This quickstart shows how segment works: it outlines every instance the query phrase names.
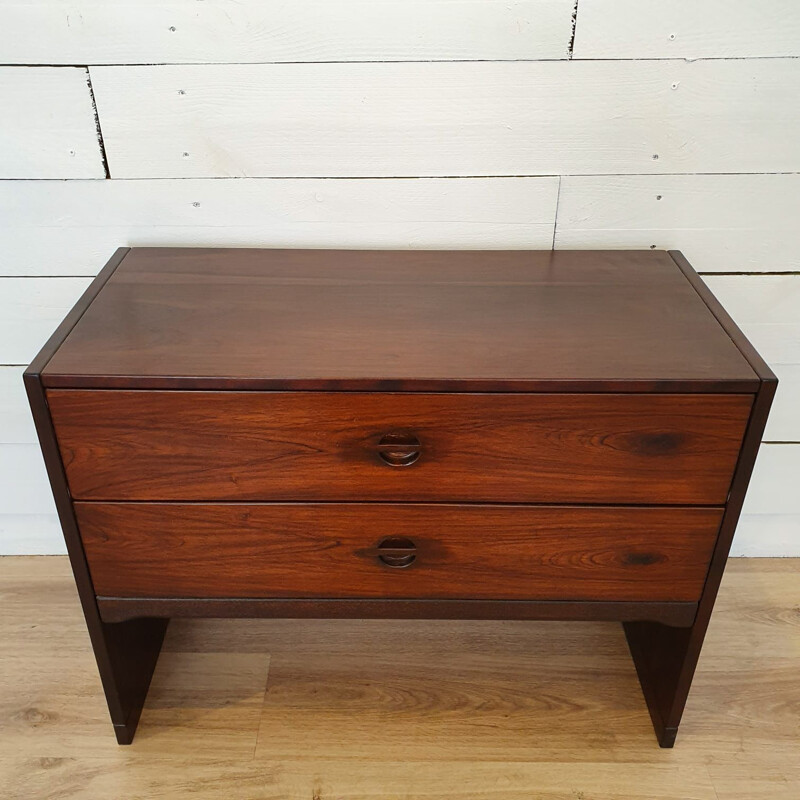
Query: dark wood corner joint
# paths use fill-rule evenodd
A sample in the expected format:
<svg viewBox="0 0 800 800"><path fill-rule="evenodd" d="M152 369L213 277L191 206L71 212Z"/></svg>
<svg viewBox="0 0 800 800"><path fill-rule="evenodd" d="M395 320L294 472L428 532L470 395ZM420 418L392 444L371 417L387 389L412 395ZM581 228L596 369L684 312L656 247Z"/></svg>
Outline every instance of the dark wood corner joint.
<svg viewBox="0 0 800 800"><path fill-rule="evenodd" d="M168 622L172 617L323 617L620 620L661 747L673 746L777 383L774 375L681 254L656 251L336 251L161 248L120 248L24 373L25 383L117 740L131 743Z"/></svg>

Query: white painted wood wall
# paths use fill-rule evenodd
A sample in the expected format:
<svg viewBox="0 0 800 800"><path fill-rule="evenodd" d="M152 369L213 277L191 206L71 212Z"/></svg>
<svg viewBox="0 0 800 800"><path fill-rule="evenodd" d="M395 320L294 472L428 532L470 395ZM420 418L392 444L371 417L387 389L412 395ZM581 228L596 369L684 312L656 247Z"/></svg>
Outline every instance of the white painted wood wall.
<svg viewBox="0 0 800 800"><path fill-rule="evenodd" d="M682 249L778 373L781 384L733 550L740 555L800 555L800 4L795 0L362 0L19 0L0 0L0 536L0 553L64 552L20 377L25 365L114 249L120 245L241 245L326 247L543 248L650 247Z"/></svg>

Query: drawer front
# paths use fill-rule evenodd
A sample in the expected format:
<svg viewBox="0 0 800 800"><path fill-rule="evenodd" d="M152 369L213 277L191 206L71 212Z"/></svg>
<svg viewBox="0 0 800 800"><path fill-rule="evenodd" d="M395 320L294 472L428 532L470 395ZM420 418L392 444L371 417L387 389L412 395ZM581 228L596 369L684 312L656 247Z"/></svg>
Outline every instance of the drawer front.
<svg viewBox="0 0 800 800"><path fill-rule="evenodd" d="M357 504L225 504L77 503L75 507L96 594L122 597L433 598L696 601L700 595L723 511L709 508L626 508Z"/></svg>
<svg viewBox="0 0 800 800"><path fill-rule="evenodd" d="M94 500L419 501L681 504L717 505L725 502L752 401L752 395L500 394L401 394L49 390L47 395L73 498Z"/></svg>

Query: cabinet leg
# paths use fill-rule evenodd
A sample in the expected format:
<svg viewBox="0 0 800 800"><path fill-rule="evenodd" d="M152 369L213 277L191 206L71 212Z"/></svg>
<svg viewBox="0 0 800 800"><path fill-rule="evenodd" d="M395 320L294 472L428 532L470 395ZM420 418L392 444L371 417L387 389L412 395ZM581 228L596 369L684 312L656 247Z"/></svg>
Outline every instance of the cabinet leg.
<svg viewBox="0 0 800 800"><path fill-rule="evenodd" d="M91 577L86 560L61 456L49 412L41 371L82 313L126 254L128 249L120 248L86 292L80 302L68 315L24 374L24 381L61 524L80 599L118 744L131 744L135 732L168 624L168 619L141 618L119 623L106 623L101 620Z"/></svg>
<svg viewBox="0 0 800 800"><path fill-rule="evenodd" d="M97 621L96 625L89 624L90 634L118 744L131 744L138 723L168 623L168 619L151 619L147 618L112 624Z"/></svg>
<svg viewBox="0 0 800 800"><path fill-rule="evenodd" d="M629 647L659 744L663 748L673 747L699 656L706 625L696 623L691 627L677 628L654 622L625 622L623 626Z"/></svg>

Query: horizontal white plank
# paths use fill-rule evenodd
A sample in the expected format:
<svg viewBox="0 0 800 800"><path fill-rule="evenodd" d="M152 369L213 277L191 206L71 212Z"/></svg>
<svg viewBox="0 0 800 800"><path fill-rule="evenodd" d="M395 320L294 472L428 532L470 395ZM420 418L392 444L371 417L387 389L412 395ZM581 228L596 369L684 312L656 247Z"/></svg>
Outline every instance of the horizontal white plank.
<svg viewBox="0 0 800 800"><path fill-rule="evenodd" d="M4 63L93 64L352 61L554 59L567 57L574 0L335 0L204 0L175 0L161 2L94 0L30 1L0 2L0 53Z"/></svg>
<svg viewBox="0 0 800 800"><path fill-rule="evenodd" d="M66 550L57 514L23 515L16 515L0 513L0 556L11 555L41 555L64 554Z"/></svg>
<svg viewBox="0 0 800 800"><path fill-rule="evenodd" d="M112 177L338 176L418 176L734 172L800 172L800 103L800 59L699 61L662 61L318 64L94 67L91 71Z"/></svg>
<svg viewBox="0 0 800 800"><path fill-rule="evenodd" d="M0 278L0 365L19 365L29 363L89 284L90 278Z"/></svg>
<svg viewBox="0 0 800 800"><path fill-rule="evenodd" d="M800 175L640 175L636 176L564 177L560 186L556 248L641 248L680 249L698 271L800 271Z"/></svg>
<svg viewBox="0 0 800 800"><path fill-rule="evenodd" d="M800 5L794 0L631 0L579 0L573 58L698 58L800 56Z"/></svg>
<svg viewBox="0 0 800 800"><path fill-rule="evenodd" d="M94 275L118 246L225 246L381 248L551 248L559 178L483 179L311 180L272 180L30 181L0 182L0 272L9 275Z"/></svg>
<svg viewBox="0 0 800 800"><path fill-rule="evenodd" d="M23 367L6 367L0 366L0 444L30 444L38 441L30 412L22 379Z"/></svg>
<svg viewBox="0 0 800 800"><path fill-rule="evenodd" d="M3 112L0 128L0 178L103 178L105 174L103 167L89 87L87 70L83 68L0 67L0 106Z"/></svg>

